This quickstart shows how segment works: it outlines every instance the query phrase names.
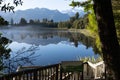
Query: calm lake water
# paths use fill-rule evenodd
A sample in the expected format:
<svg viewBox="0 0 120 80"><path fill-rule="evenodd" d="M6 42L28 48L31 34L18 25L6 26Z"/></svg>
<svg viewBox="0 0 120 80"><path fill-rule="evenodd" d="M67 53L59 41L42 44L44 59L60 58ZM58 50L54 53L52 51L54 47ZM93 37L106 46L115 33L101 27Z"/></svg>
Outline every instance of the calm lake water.
<svg viewBox="0 0 120 80"><path fill-rule="evenodd" d="M99 56L95 54L94 51L93 47L94 45L94 39L90 38L87 37L82 34L75 32L71 32L64 30L51 29L43 28L36 26L24 26L14 27L8 26L10 27L4 27L0 28L0 32L3 34L2 36L6 37L11 40L12 40L12 42L8 47L9 49L10 47L12 51L10 57L6 62L9 62L6 64L8 67L8 63L11 69L16 69L17 66L31 66L37 65L35 66L42 65L46 65L59 63L62 61L75 60L79 60L80 58L87 57L95 57Z"/></svg>

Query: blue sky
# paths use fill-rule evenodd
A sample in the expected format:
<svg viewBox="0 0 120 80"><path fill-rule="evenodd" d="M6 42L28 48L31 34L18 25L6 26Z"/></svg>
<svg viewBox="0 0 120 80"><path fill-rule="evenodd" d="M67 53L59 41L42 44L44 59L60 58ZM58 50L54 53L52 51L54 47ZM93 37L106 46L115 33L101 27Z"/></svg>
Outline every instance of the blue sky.
<svg viewBox="0 0 120 80"><path fill-rule="evenodd" d="M72 0L23 0L23 2L24 2L22 6L18 6L15 10L23 10L33 8L37 8L35 7L42 8L46 8L54 10L56 9L60 11L62 11L72 9L72 7L68 5L70 4ZM78 0L81 1L85 1L83 0ZM12 0L8 0L10 1Z"/></svg>

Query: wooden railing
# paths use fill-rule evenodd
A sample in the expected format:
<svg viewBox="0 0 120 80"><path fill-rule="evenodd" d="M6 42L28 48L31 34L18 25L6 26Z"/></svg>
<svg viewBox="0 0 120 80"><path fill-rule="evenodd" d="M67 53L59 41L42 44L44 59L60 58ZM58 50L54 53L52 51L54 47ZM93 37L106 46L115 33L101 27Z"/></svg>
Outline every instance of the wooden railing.
<svg viewBox="0 0 120 80"><path fill-rule="evenodd" d="M2 76L1 78L0 76L0 80L58 80L59 76L58 77L59 69L59 64L55 64L55 65L46 66L35 69L26 70L17 72Z"/></svg>
<svg viewBox="0 0 120 80"><path fill-rule="evenodd" d="M70 64L71 65L77 65L78 62L74 62L76 64L73 64L73 62L68 62L70 61L66 62L62 62L61 64L56 64L47 66L39 67L41 68L30 69L24 70L9 74L5 75L1 77L0 76L0 80L83 80L83 70L81 67L80 70L79 69L78 71L76 66L75 71L72 71L74 70L73 67L72 67L68 66ZM67 69L69 68L70 69L70 71L68 70L66 71L64 68L67 66L69 67L68 68L66 68ZM83 65L80 61L80 65L84 66ZM76 71L77 70L77 73Z"/></svg>

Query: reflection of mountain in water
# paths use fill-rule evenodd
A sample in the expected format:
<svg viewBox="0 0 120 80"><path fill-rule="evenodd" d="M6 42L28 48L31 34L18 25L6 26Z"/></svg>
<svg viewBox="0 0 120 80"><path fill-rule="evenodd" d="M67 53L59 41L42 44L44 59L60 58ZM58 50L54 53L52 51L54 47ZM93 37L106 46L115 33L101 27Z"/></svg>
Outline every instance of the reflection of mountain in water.
<svg viewBox="0 0 120 80"><path fill-rule="evenodd" d="M71 32L63 30L52 29L48 29L36 27L37 28L31 27L16 27L12 28L4 29L0 30L3 34L3 36L4 36L14 41L25 43L31 44L35 44L36 46L41 45L56 44L57 44L62 41L65 41L74 42L75 47L76 47L80 44L82 44L86 46L86 48L88 48L92 46L93 48L95 47L94 43L94 39L91 38L87 36L87 37L82 34L75 32ZM96 47L95 50L96 51L97 51Z"/></svg>
<svg viewBox="0 0 120 80"><path fill-rule="evenodd" d="M3 36L5 36L10 39L14 41L27 43L30 44L34 44L38 46L39 45L45 45L52 44L56 44L62 41L66 41L67 39L68 38L60 37L58 36L58 32L50 32L38 33L36 32L34 33L29 32L25 33L27 32L23 33L25 32L20 33L22 32L19 32L15 33L8 33Z"/></svg>

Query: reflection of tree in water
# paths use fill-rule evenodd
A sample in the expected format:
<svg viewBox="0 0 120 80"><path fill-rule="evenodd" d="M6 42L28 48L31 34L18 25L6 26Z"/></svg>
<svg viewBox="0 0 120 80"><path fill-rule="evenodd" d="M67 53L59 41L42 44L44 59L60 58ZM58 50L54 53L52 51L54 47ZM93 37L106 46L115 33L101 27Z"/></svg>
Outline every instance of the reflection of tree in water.
<svg viewBox="0 0 120 80"><path fill-rule="evenodd" d="M73 42L75 47L78 47L79 43L85 45L87 50L89 47L93 47L94 52L96 53L100 53L100 52L97 48L96 46L95 39L91 38L93 37L85 36L84 34L77 32L65 32L59 31L57 32L53 32L38 34L41 35L43 39L54 38L54 36L58 36L62 38L68 38L70 42Z"/></svg>
<svg viewBox="0 0 120 80"><path fill-rule="evenodd" d="M93 38L85 36L85 35L78 33L71 33L70 42L74 42L74 44L77 48L79 42L84 45L87 47L85 48L88 48L92 46L93 44L93 40L94 42Z"/></svg>
<svg viewBox="0 0 120 80"><path fill-rule="evenodd" d="M34 60L35 62L35 58L41 56L39 55L35 55L35 51L39 49L35 46L32 46L27 49L24 47L16 52L11 52L11 54L15 54L16 55L11 55L12 57L8 59L5 59L4 62L4 66L6 67L5 72L8 73L14 72L17 68L18 66L29 65L34 65L33 62Z"/></svg>
<svg viewBox="0 0 120 80"><path fill-rule="evenodd" d="M100 53L100 52L97 47L95 41L95 39L91 37L87 36L84 35L84 34L77 32L72 32L64 33L63 32L59 33L59 36L64 37L70 38L69 39L69 41L74 43L75 47L78 47L79 44L82 44L86 46L86 49L90 48L91 47L92 47L95 53Z"/></svg>
<svg viewBox="0 0 120 80"><path fill-rule="evenodd" d="M26 38L27 36L28 35L21 34L21 38L22 40Z"/></svg>
<svg viewBox="0 0 120 80"><path fill-rule="evenodd" d="M26 32L19 32L19 35L13 34L11 38L12 40L12 38L17 36L18 39L16 41L18 40L19 42L21 41L25 41L27 43L32 44L30 43L37 45L45 45L52 44L50 43L56 44L60 42L68 39L70 42L73 42L75 47L78 47L79 44L82 44L86 46L86 50L87 49L91 47L93 47L93 48L95 52L95 53L99 53L99 51L96 46L95 39L92 38L88 36L85 36L85 35L78 32L72 32L61 30L63 31L55 31L57 30L53 31L49 31L51 30L45 31L47 30L43 31L42 30L38 32L28 32L30 31ZM36 43L35 41L36 39Z"/></svg>
<svg viewBox="0 0 120 80"><path fill-rule="evenodd" d="M84 45L86 45L86 49L87 48L91 47L94 43L94 39L90 37L86 36L83 34L75 32L62 32L58 31L60 32L49 32L40 34L38 35L42 36L42 39L54 38L54 36L58 36L62 38L68 38L70 42L74 42L75 47L78 47L79 43L79 42L83 44Z"/></svg>

